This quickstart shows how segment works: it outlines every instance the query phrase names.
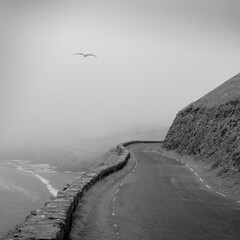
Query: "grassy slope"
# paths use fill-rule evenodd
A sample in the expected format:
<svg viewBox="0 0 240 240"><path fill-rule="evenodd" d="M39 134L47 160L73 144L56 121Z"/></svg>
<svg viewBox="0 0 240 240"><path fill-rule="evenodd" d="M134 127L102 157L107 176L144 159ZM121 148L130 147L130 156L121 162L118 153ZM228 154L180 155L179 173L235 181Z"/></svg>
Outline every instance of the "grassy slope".
<svg viewBox="0 0 240 240"><path fill-rule="evenodd" d="M240 198L240 130L240 115L239 111L240 99L240 74L238 74L198 100L190 104L179 112L165 139L166 143L165 147L172 151L167 151L170 156L179 158L191 165L208 183L218 191L222 192L239 200Z"/></svg>
<svg viewBox="0 0 240 240"><path fill-rule="evenodd" d="M225 104L226 103L232 101L240 100L240 73L235 76L229 80L225 82L218 87L207 94L195 102L193 104L194 107L208 107L206 108L213 107L219 105Z"/></svg>

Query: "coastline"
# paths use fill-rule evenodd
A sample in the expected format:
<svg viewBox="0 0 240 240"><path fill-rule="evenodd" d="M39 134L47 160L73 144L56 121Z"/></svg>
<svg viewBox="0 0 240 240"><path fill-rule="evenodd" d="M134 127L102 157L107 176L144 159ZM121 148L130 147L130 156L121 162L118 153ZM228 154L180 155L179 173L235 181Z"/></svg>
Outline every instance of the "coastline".
<svg viewBox="0 0 240 240"><path fill-rule="evenodd" d="M11 160L0 160L0 191L1 195L0 204L0 238L7 232L20 222L23 222L26 216L33 210L41 208L48 199L57 195L57 192L63 188L67 184L73 181L80 174L76 173L62 173L55 170L55 168L47 164L32 164L27 161L22 161L16 160L11 162Z"/></svg>

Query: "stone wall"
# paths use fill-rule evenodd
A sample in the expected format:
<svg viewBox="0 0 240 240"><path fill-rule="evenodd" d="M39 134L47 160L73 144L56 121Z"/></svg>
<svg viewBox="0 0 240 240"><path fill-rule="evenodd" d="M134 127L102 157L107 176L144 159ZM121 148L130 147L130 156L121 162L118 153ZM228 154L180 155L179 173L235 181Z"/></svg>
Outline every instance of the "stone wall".
<svg viewBox="0 0 240 240"><path fill-rule="evenodd" d="M15 227L15 229L4 236L2 239L37 240L64 240L68 239L72 223L72 215L80 199L87 190L98 181L111 173L121 169L126 164L129 157L129 151L123 147L131 143L119 145L115 148L111 149L109 154L105 161L99 164L94 168L83 174L70 184L67 185L63 190L58 192L57 196L50 198L40 210L32 211L31 215L27 216L23 223Z"/></svg>

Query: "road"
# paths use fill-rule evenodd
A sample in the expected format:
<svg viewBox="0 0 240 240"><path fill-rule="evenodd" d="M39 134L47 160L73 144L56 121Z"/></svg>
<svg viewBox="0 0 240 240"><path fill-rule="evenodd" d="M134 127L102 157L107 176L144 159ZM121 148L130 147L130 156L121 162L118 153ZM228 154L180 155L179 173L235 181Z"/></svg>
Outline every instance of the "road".
<svg viewBox="0 0 240 240"><path fill-rule="evenodd" d="M88 240L93 239L104 240L111 239L138 240L142 239L147 240L201 240L235 240L240 239L240 204L217 193L208 188L208 186L200 177L184 164L175 160L161 155L155 149L157 145L151 144L140 144L130 148L131 153L131 157L126 167L122 170L110 176L96 184L85 196L80 203L75 215L71 235L71 240L79 239Z"/></svg>

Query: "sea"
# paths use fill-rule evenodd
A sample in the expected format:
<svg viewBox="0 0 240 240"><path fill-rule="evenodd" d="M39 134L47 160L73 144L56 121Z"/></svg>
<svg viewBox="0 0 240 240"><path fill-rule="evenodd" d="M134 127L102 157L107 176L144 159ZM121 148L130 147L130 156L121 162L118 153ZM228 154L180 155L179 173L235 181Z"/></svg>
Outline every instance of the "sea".
<svg viewBox="0 0 240 240"><path fill-rule="evenodd" d="M10 230L14 228L14 226L24 221L25 217L30 214L32 210L36 210L42 207L47 200L52 196L56 196L58 191L62 189L68 183L72 182L81 173L63 172L58 172L55 167L45 163L43 164L37 164L27 160L6 160L2 159L0 162L0 237Z"/></svg>

